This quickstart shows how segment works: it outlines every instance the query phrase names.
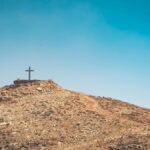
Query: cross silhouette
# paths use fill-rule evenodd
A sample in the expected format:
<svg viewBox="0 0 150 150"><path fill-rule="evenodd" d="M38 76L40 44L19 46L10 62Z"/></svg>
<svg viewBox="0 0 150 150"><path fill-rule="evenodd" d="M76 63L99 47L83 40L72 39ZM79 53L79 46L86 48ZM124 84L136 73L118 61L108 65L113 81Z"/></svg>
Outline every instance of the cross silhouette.
<svg viewBox="0 0 150 150"><path fill-rule="evenodd" d="M30 82L31 78L31 72L35 71L33 70L32 70L30 66L29 66L28 70L24 70L27 72L28 72L28 79Z"/></svg>

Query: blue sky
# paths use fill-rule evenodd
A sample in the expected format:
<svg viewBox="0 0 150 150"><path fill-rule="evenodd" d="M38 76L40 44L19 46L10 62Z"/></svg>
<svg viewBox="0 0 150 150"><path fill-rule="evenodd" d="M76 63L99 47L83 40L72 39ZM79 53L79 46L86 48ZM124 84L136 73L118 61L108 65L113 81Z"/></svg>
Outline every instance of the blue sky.
<svg viewBox="0 0 150 150"><path fill-rule="evenodd" d="M64 87L70 89L84 92L96 95L114 97L141 106L150 107L150 23L150 0L62 0L0 0L0 66L1 70L0 81L1 86L9 84L16 78L27 78L27 73L23 71L30 65L36 70L32 76L37 79L52 79Z"/></svg>

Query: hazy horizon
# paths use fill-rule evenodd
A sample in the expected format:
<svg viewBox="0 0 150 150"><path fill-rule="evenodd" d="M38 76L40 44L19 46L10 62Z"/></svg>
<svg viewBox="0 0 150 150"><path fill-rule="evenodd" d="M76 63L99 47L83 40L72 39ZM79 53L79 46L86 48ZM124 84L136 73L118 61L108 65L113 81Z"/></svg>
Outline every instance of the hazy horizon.
<svg viewBox="0 0 150 150"><path fill-rule="evenodd" d="M95 95L117 98L140 106L150 108L150 58L150 1L146 0L140 1L142 0L113 0L63 0L59 1L53 0L6 0L0 0L0 66L1 70L0 83L0 87L12 83L16 78L26 79L28 74L24 71L30 66L35 70L32 75L33 79L52 79L63 87L74 90Z"/></svg>

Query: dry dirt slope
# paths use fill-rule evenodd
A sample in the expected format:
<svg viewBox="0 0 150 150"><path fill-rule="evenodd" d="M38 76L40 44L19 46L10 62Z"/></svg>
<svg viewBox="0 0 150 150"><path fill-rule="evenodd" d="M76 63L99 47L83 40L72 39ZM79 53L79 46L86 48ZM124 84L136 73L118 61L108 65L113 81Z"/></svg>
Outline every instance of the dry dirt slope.
<svg viewBox="0 0 150 150"><path fill-rule="evenodd" d="M52 81L36 81L35 82L17 85L12 85L0 88L0 149L7 150L150 150L150 110L142 108L109 98L101 97L96 97L63 89Z"/></svg>

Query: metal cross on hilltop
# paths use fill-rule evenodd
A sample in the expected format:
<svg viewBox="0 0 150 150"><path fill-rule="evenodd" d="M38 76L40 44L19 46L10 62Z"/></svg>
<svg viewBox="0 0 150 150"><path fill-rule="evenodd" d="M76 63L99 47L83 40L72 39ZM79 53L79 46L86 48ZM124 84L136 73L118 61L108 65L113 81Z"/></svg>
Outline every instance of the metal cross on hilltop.
<svg viewBox="0 0 150 150"><path fill-rule="evenodd" d="M29 68L26 70L24 71L28 72L28 79L30 82L31 78L31 72L35 71L34 70L33 71L29 65Z"/></svg>

